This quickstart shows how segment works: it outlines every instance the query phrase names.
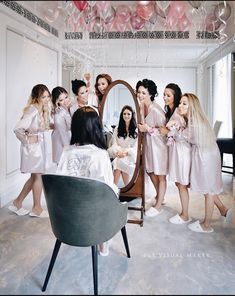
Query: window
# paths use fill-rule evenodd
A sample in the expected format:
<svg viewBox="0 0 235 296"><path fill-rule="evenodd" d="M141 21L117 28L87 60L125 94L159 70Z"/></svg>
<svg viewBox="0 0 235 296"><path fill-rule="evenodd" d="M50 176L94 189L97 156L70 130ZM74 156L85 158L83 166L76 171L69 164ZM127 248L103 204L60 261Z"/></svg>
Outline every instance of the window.
<svg viewBox="0 0 235 296"><path fill-rule="evenodd" d="M231 60L232 56L229 54L221 59L212 66L212 108L213 124L216 120L219 121L223 121L219 132L218 137L223 138L232 138L232 122L231 99Z"/></svg>

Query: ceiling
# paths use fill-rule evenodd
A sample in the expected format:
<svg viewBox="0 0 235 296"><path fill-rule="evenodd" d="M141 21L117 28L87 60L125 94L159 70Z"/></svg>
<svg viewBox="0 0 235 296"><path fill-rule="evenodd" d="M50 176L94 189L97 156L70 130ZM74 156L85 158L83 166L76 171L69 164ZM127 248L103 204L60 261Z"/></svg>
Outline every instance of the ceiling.
<svg viewBox="0 0 235 296"><path fill-rule="evenodd" d="M84 55L90 57L91 62L99 66L105 65L116 66L157 66L167 66L171 65L178 66L182 65L187 66L196 66L200 60L204 58L219 46L218 41L211 39L196 39L196 28L190 29L190 39L136 39L96 39L94 40L89 38L88 32L83 32L83 38L78 40L65 40L64 36L64 32L70 30L66 24L66 19L68 16L67 10L64 8L66 3L70 2L73 7L72 1L16 1L20 4L32 12L46 21L45 12L50 7L54 9L59 5L59 14L56 20L49 24L57 29L64 45L66 49L71 49L80 53L84 53ZM136 1L110 1L112 6L115 8L122 4L127 5L133 9L136 5ZM205 1L209 10L220 1ZM153 30L164 30L164 28L156 28Z"/></svg>

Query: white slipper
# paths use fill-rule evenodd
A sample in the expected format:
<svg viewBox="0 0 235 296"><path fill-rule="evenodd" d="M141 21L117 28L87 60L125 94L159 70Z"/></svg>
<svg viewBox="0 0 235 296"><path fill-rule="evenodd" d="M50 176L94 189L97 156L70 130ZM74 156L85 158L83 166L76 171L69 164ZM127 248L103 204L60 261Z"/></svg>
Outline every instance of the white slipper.
<svg viewBox="0 0 235 296"><path fill-rule="evenodd" d="M100 251L100 246L98 246L99 250L99 255L102 256L108 256L109 254L109 243L107 242L103 244L107 244L106 248L106 252L104 252Z"/></svg>
<svg viewBox="0 0 235 296"><path fill-rule="evenodd" d="M43 210L40 215L37 214L33 212L30 212L29 215L31 217L44 218L48 218L49 216L47 211L45 210Z"/></svg>
<svg viewBox="0 0 235 296"><path fill-rule="evenodd" d="M233 226L234 228L235 224L235 213L233 209L231 207L227 212L225 217L224 218L224 225L227 227L231 227Z"/></svg>
<svg viewBox="0 0 235 296"><path fill-rule="evenodd" d="M145 215L149 217L153 217L158 215L162 213L163 211L163 209L160 210L160 211L153 207L150 207L145 213Z"/></svg>
<svg viewBox="0 0 235 296"><path fill-rule="evenodd" d="M190 216L188 220L184 220L178 215L180 214L176 214L176 215L170 218L169 221L170 223L175 224L185 224L192 221L191 217L190 219Z"/></svg>
<svg viewBox="0 0 235 296"><path fill-rule="evenodd" d="M188 228L193 231L195 232L206 233L211 233L215 230L212 228L211 228L208 230L204 230L201 226L199 220L195 221L195 222L188 225Z"/></svg>
<svg viewBox="0 0 235 296"><path fill-rule="evenodd" d="M21 216L27 215L29 212L29 210L25 209L22 207L19 209L13 204L12 204L7 208L12 212L13 212L18 215Z"/></svg>

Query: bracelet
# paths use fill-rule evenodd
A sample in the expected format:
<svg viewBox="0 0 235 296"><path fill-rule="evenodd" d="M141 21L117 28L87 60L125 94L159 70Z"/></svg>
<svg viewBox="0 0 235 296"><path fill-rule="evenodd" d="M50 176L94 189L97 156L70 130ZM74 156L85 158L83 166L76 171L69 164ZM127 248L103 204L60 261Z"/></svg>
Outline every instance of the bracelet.
<svg viewBox="0 0 235 296"><path fill-rule="evenodd" d="M151 127L147 130L150 135L154 133L154 129L155 128Z"/></svg>

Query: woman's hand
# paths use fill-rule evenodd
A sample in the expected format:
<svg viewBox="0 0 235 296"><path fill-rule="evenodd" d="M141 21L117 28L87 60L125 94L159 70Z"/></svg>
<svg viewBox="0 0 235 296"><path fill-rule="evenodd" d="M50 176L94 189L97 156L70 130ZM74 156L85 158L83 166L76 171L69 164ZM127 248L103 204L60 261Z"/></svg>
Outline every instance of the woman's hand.
<svg viewBox="0 0 235 296"><path fill-rule="evenodd" d="M163 135L167 135L169 131L169 129L165 126L160 126L159 129L160 134Z"/></svg>
<svg viewBox="0 0 235 296"><path fill-rule="evenodd" d="M138 129L139 127L140 132L147 132L147 128L146 128L145 124L138 124Z"/></svg>
<svg viewBox="0 0 235 296"><path fill-rule="evenodd" d="M38 136L36 135L28 135L28 144L33 144L38 142Z"/></svg>
<svg viewBox="0 0 235 296"><path fill-rule="evenodd" d="M125 157L129 154L128 153L127 151L119 151L116 153L116 157L121 158Z"/></svg>
<svg viewBox="0 0 235 296"><path fill-rule="evenodd" d="M169 128L176 124L178 122L175 120L170 120L167 124L166 126Z"/></svg>

